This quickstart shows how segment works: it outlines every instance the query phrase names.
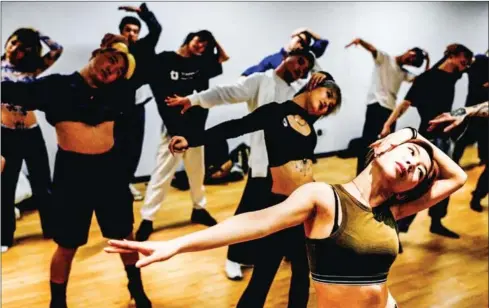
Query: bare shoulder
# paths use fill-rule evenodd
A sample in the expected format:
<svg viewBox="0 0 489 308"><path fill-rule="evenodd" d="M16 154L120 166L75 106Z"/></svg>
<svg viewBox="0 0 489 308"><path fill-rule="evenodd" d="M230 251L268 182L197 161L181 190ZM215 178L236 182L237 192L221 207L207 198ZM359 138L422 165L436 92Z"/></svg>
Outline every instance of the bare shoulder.
<svg viewBox="0 0 489 308"><path fill-rule="evenodd" d="M315 205L318 210L328 211L333 209L335 203L335 199L333 187L331 185L324 182L315 182L313 183L309 183L302 186L301 189L303 189L304 194L306 194L311 198Z"/></svg>

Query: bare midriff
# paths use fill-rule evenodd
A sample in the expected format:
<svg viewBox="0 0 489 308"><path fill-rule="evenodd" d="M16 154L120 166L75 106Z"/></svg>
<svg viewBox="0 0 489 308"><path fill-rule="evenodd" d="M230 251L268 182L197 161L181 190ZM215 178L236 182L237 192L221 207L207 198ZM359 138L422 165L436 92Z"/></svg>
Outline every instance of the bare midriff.
<svg viewBox="0 0 489 308"><path fill-rule="evenodd" d="M26 111L11 110L17 106L12 106L5 104L1 104L1 122L3 126L13 129L18 129L31 128L37 124L37 119L34 111L30 111L24 112Z"/></svg>
<svg viewBox="0 0 489 308"><path fill-rule="evenodd" d="M313 284L315 288L317 298L318 308L348 308L352 307L359 308L394 308L396 304L395 300L390 294L387 286L385 283L379 284L356 286L323 283L314 281Z"/></svg>
<svg viewBox="0 0 489 308"><path fill-rule="evenodd" d="M295 190L299 187L303 185L314 181L313 174L312 165L312 161L309 159L305 159L303 160L299 160L287 162L286 164L276 167L272 167L270 168L273 181L272 189L272 193L284 195L288 196Z"/></svg>
<svg viewBox="0 0 489 308"><path fill-rule="evenodd" d="M84 123L67 121L63 122L60 122L55 125L59 147L64 150L84 154L100 154L105 153L111 150L114 144L114 137L113 133L114 127L114 121L104 122L95 126L91 126Z"/></svg>

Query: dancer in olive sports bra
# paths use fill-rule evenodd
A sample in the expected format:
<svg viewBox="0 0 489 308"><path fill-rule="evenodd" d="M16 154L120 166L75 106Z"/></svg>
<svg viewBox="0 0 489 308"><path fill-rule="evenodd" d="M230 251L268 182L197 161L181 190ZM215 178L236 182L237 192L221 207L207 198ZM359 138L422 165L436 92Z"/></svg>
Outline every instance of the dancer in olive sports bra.
<svg viewBox="0 0 489 308"><path fill-rule="evenodd" d="M459 189L465 183L467 176L463 170L445 154L410 127L387 136L371 145L372 151L369 164L355 179L342 185L330 185L318 182L305 184L293 192L285 201L266 209L234 216L208 229L167 241L151 242L111 241L105 251L110 253L139 252L146 256L136 263L136 267L143 267L155 262L167 260L177 254L211 249L235 243L263 237L287 228L304 224L310 268L317 297L318 307L393 308L396 304L388 289L386 282L390 268L398 252L398 240L395 221L430 207Z"/></svg>

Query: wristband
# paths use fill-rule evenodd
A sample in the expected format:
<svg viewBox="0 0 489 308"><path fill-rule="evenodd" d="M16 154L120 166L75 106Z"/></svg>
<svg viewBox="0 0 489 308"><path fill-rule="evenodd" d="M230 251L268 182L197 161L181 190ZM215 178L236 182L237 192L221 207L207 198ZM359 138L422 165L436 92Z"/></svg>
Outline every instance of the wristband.
<svg viewBox="0 0 489 308"><path fill-rule="evenodd" d="M411 130L412 134L411 140L412 139L416 139L418 134L418 131L415 129L411 127L406 127Z"/></svg>

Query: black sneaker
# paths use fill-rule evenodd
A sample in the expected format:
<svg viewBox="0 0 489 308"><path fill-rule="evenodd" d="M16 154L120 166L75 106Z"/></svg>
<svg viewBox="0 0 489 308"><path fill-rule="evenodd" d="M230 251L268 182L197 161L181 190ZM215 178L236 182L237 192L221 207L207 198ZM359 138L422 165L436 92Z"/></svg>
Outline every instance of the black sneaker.
<svg viewBox="0 0 489 308"><path fill-rule="evenodd" d="M149 237L153 231L153 222L149 220L142 220L142 221L137 232L136 233L136 241L144 241L148 240Z"/></svg>
<svg viewBox="0 0 489 308"><path fill-rule="evenodd" d="M145 293L142 287L138 285L133 283L129 283L128 286L129 291L131 296L131 299L134 299L137 308L152 308L152 304L151 302Z"/></svg>
<svg viewBox="0 0 489 308"><path fill-rule="evenodd" d="M480 199L472 198L471 202L470 203L470 208L473 210L477 212L482 212L483 210L483 208L480 202Z"/></svg>
<svg viewBox="0 0 489 308"><path fill-rule="evenodd" d="M208 226L213 226L217 224L217 222L210 214L206 209L195 209L195 207L192 211L191 220L192 223L196 223Z"/></svg>
<svg viewBox="0 0 489 308"><path fill-rule="evenodd" d="M433 222L431 223L430 232L436 234L450 238L456 239L460 238L460 235L448 229L439 222Z"/></svg>

